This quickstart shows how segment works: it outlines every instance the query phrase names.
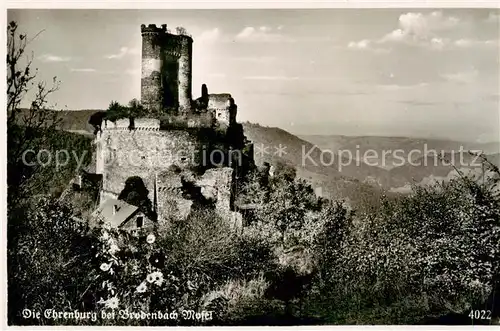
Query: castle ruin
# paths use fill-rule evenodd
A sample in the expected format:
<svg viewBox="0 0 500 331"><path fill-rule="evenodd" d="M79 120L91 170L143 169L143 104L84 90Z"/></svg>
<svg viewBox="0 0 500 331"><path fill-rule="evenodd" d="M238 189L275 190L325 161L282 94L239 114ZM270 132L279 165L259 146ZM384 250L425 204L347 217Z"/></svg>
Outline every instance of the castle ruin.
<svg viewBox="0 0 500 331"><path fill-rule="evenodd" d="M100 190L100 201L101 205L108 199L117 199L127 179L136 175L142 179L148 191L148 196L159 221L175 218L185 218L196 203L209 200L215 208L216 212L224 216L233 215L234 179L253 165L253 145L244 136L242 126L236 122L237 107L230 94L209 94L207 86L203 84L200 97L194 100L191 95L192 81L192 55L193 39L187 35L170 33L164 23L161 27L141 25L142 43L141 99L145 112L133 118L124 118L113 121L105 120L95 138L96 150L96 173L102 175L102 186Z"/></svg>

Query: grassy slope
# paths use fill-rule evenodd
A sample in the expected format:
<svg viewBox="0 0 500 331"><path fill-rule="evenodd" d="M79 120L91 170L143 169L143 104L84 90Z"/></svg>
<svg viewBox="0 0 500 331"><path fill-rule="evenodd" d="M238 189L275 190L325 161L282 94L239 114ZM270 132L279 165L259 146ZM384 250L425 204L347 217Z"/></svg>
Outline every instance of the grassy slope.
<svg viewBox="0 0 500 331"><path fill-rule="evenodd" d="M57 196L61 194L63 190L67 188L69 181L74 178L77 168L78 160L84 159L83 168L90 164L93 156L92 135L92 127L87 124L89 116L95 112L94 110L89 110L85 111L59 111L59 125L63 130L55 133L48 142L49 146L32 146L35 152L42 149L47 149L52 151L52 161L43 167L39 167L36 173L29 181L30 191L32 195L43 194L49 194ZM57 167L55 163L56 151L59 151L60 159L64 164L64 151L68 152L69 158L67 164ZM28 110L24 110L18 118L20 124L22 124L24 115L27 114Z"/></svg>

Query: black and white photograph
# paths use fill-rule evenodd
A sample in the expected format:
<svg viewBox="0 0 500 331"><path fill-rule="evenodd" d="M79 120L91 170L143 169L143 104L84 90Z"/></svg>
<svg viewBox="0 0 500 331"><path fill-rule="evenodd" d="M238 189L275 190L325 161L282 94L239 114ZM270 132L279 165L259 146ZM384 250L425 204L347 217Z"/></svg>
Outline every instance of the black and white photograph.
<svg viewBox="0 0 500 331"><path fill-rule="evenodd" d="M6 14L6 136L5 307L8 326L252 326L412 325L500 326L500 9L495 8L189 8L139 8L131 9L9 8Z"/></svg>

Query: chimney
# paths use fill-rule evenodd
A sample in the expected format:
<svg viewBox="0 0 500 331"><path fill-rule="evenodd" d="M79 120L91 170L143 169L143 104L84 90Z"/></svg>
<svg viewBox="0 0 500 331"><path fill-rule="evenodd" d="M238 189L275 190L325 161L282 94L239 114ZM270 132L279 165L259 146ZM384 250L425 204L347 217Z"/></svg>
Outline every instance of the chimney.
<svg viewBox="0 0 500 331"><path fill-rule="evenodd" d="M113 204L113 215L114 215L118 212L119 208L119 206L115 204L114 206Z"/></svg>

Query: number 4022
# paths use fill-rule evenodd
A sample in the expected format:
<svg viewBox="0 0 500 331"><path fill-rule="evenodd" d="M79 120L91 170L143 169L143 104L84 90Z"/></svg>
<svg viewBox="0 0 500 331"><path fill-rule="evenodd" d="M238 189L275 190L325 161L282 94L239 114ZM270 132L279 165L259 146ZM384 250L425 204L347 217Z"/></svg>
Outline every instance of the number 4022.
<svg viewBox="0 0 500 331"><path fill-rule="evenodd" d="M471 310L471 311L468 316L472 319L491 320L491 311L489 310Z"/></svg>

